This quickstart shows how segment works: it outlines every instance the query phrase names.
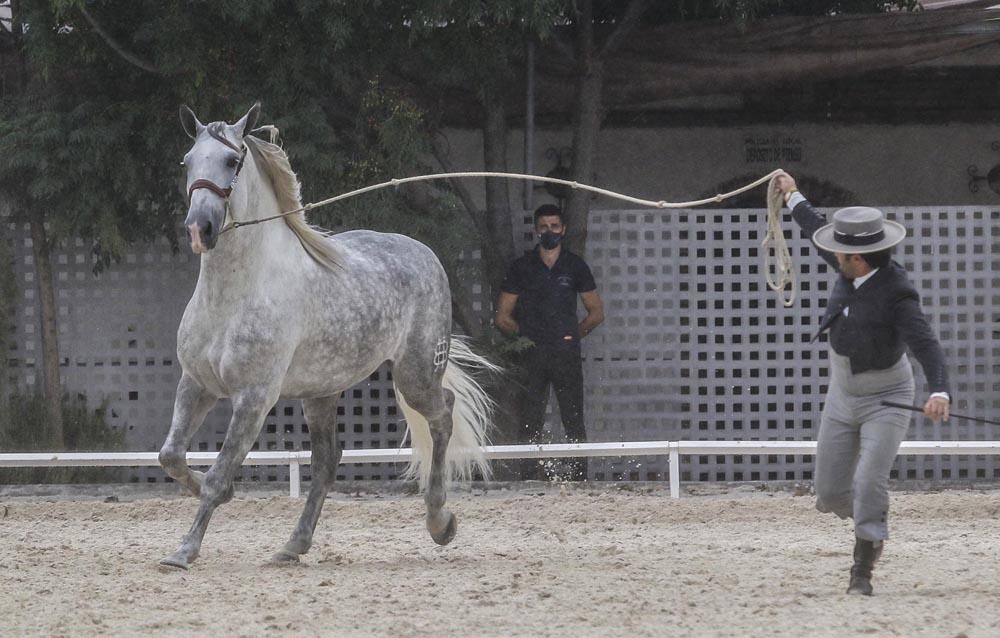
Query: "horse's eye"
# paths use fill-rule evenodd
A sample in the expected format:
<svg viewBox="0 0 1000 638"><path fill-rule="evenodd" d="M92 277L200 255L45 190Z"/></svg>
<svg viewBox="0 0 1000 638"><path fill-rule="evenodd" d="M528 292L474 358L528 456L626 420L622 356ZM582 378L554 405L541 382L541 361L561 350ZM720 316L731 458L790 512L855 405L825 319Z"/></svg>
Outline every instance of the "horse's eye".
<svg viewBox="0 0 1000 638"><path fill-rule="evenodd" d="M238 162L237 158L233 157L229 157L226 161L226 165L230 168L235 168Z"/></svg>
<svg viewBox="0 0 1000 638"><path fill-rule="evenodd" d="M179 163L180 166L186 166L186 165L183 159Z"/></svg>

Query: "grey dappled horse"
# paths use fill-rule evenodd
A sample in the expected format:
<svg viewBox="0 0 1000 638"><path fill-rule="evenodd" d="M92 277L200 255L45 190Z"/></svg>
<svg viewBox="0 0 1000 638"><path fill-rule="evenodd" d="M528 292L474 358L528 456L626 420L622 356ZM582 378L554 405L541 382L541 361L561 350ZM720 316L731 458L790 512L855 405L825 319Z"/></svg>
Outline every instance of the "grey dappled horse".
<svg viewBox="0 0 1000 638"><path fill-rule="evenodd" d="M177 550L160 563L187 569L197 557L209 520L216 507L233 497L233 480L259 433L267 413L279 398L301 398L311 437L313 482L297 526L274 560L295 561L310 548L315 527L342 454L336 439L336 402L341 392L367 377L384 362L391 362L396 396L409 426L414 454L407 472L425 489L426 525L435 543L448 544L456 534L456 517L445 508L447 482L454 476L468 478L476 468L486 477L490 472L481 450L490 416L490 400L465 369L492 366L451 335L451 302L447 277L437 258L424 244L400 235L357 230L329 236L306 224L303 213L223 232L226 223L251 221L301 208L299 183L282 148L250 134L260 113L256 104L239 122L202 124L188 107L181 107L183 129L196 141L184 158L190 204L186 221L191 247L201 258L199 277L178 329L178 358L182 368L171 427L158 459L167 473L201 499L194 523ZM231 398L233 413L222 449L212 467L205 474L187 468L185 454L194 434L219 398Z"/></svg>

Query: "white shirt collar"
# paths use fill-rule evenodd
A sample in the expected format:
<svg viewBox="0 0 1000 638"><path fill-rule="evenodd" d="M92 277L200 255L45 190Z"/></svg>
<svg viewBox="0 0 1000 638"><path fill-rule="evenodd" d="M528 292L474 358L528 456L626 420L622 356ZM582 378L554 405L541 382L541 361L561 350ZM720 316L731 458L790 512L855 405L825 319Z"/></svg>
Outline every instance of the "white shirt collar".
<svg viewBox="0 0 1000 638"><path fill-rule="evenodd" d="M858 277L853 280L853 285L855 290L857 289L873 276L879 269L877 268L862 276Z"/></svg>

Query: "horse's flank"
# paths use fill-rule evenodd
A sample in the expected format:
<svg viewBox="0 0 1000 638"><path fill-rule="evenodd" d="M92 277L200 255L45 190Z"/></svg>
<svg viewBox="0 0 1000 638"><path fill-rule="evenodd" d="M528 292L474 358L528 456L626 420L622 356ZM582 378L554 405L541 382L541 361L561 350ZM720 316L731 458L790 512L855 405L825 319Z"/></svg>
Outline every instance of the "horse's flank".
<svg viewBox="0 0 1000 638"><path fill-rule="evenodd" d="M291 166L286 153L280 146L248 135L244 139L260 170L270 181L281 212L301 208L301 185ZM334 270L343 265L334 243L329 240L329 234L307 223L303 211L282 217L286 224L297 237L305 250L318 264L329 270Z"/></svg>

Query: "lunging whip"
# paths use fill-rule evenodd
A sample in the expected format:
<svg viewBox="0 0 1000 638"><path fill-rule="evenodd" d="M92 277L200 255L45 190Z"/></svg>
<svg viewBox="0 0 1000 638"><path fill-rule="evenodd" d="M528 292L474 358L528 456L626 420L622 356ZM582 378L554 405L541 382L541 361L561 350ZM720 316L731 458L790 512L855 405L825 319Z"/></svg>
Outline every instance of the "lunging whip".
<svg viewBox="0 0 1000 638"><path fill-rule="evenodd" d="M989 425L1000 426L1000 422L990 420L983 418L968 416L949 412L949 418L956 418ZM888 401L881 401L883 406L899 408L919 412L924 412L922 407Z"/></svg>

